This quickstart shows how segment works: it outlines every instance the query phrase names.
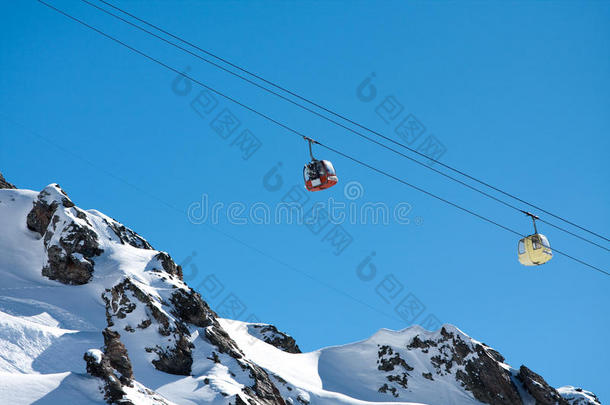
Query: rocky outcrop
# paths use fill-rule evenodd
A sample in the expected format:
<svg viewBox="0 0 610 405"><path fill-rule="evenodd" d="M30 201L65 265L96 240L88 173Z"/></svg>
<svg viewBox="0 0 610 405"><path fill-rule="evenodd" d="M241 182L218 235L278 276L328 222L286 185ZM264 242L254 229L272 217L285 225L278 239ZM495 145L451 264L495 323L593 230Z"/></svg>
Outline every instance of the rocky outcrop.
<svg viewBox="0 0 610 405"><path fill-rule="evenodd" d="M264 370L244 358L243 353L218 322L215 314L201 296L185 285L178 279L178 275L151 270L151 275L158 278L160 282L173 283L173 291L169 292L166 300L148 293L134 280L127 278L107 291L102 296L106 304L106 311L108 330L117 331L119 326L127 333L135 333L139 330L155 328L159 335L158 344L146 347L146 352L156 354L157 358L152 360L154 367L163 372L178 375L188 375L192 373L193 359L193 337L189 331L189 324L204 330L198 339L204 339L216 348L209 359L217 363L227 362L230 358L248 375L253 384L243 386L244 396L248 404L283 405L285 404L278 390ZM117 336L117 332L108 332L109 336ZM142 313L146 314L146 318L141 318ZM229 356L223 358L221 354Z"/></svg>
<svg viewBox="0 0 610 405"><path fill-rule="evenodd" d="M117 237L121 244L127 244L136 248L151 250L153 249L151 245L143 238L135 232L116 221L107 219L103 219L103 221Z"/></svg>
<svg viewBox="0 0 610 405"><path fill-rule="evenodd" d="M386 376L388 383L384 383L378 390L378 392L385 393L391 393L395 398L399 397L398 388L408 389L409 372L414 370L400 355L400 353L396 352L388 345L378 345L378 352L377 369L387 373Z"/></svg>
<svg viewBox="0 0 610 405"><path fill-rule="evenodd" d="M168 253L164 252L161 252L154 256L149 266L153 270L162 270L171 275L175 275L181 280L183 280L183 276L182 267L176 264Z"/></svg>
<svg viewBox="0 0 610 405"><path fill-rule="evenodd" d="M1 172L0 173L0 189L16 189L16 187L12 184L6 181Z"/></svg>
<svg viewBox="0 0 610 405"><path fill-rule="evenodd" d="M104 394L104 398L108 404L127 405L134 405L142 403L142 398L146 398L146 403L153 405L169 405L168 401L157 393L145 387L131 379L126 379L124 375L115 367L115 363L112 359L112 351L116 349L106 346L107 352L103 352L97 349L91 349L86 352L83 357L86 364L86 370L88 374L101 380L101 388ZM123 352L124 346L112 336L112 341L111 346L115 345L119 342L118 350ZM131 399L128 391L135 392L135 398Z"/></svg>
<svg viewBox="0 0 610 405"><path fill-rule="evenodd" d="M470 391L477 400L490 405L510 405L523 404L518 390L513 382L511 373L501 365L503 359L500 354L486 346L472 340L456 330L442 327L439 334L434 338L423 339L417 335L413 337L405 348L421 352L423 358L428 357L434 372L422 371L420 375L427 380L434 381L445 376L452 376L459 382L465 390ZM387 370L392 370L397 366L405 367L399 356L387 357L392 353L385 349L382 354L386 356L386 361L379 366Z"/></svg>
<svg viewBox="0 0 610 405"><path fill-rule="evenodd" d="M29 213L26 220L27 228L38 233L44 237L48 227L55 212L60 205L66 208L74 207L73 203L68 197L66 193L60 188L58 184L54 184L47 187L39 193L37 200L33 204L33 208Z"/></svg>
<svg viewBox="0 0 610 405"><path fill-rule="evenodd" d="M170 374L181 375L190 375L193 362L192 353L194 346L188 338L184 335L180 335L175 338L175 343L167 348L163 348L159 346L151 349L158 354L158 359L152 361L152 364L159 370Z"/></svg>
<svg viewBox="0 0 610 405"><path fill-rule="evenodd" d="M153 347L147 347L145 351L157 353L158 358L152 361L153 365L160 371L178 375L189 375L193 361L192 356L193 345L188 338L188 330L183 323L172 318L160 307L163 303L142 289L132 279L128 278L105 292L102 296L106 304L106 315L109 328L114 328L116 319L126 319L138 306L142 306L148 316L146 319L138 319L135 325L128 324L125 331L133 333L137 328L146 329L154 323L160 336L166 337L167 344L157 345Z"/></svg>
<svg viewBox="0 0 610 405"><path fill-rule="evenodd" d="M557 390L547 384L543 378L525 366L522 365L517 376L517 377L527 391L536 401L536 405L569 405L569 403L559 394Z"/></svg>
<svg viewBox="0 0 610 405"><path fill-rule="evenodd" d="M426 384L425 379L430 383L458 381L464 390L470 392L475 399L483 403L493 405L520 405L530 402L530 397L534 399L536 405L598 405L593 394L576 391L573 387L567 387L557 390L547 384L542 377L523 365L518 371L505 364L503 355L489 347L470 338L454 327L446 324L436 333L425 332L414 335L405 346L407 352L385 345L378 344L378 352L377 369L385 373L388 382L379 387L379 392L398 397L403 393L402 388L407 388L410 380L421 376L424 380L419 379L418 384ZM419 366L417 370L405 361L408 352L415 352ZM527 399L521 396L522 392L527 392Z"/></svg>
<svg viewBox="0 0 610 405"><path fill-rule="evenodd" d="M235 359L240 359L244 356L242 352L237 345L224 329L218 326L213 327L205 329L205 338L211 343L218 348L219 352L227 354Z"/></svg>
<svg viewBox="0 0 610 405"><path fill-rule="evenodd" d="M250 324L248 327L248 332L253 336L265 342L274 346L279 349L289 353L301 353L300 349L296 343L295 339L288 335L278 330L275 326L266 324Z"/></svg>
<svg viewBox="0 0 610 405"><path fill-rule="evenodd" d="M207 327L215 324L215 319L217 315L213 312L205 301L201 298L200 294L191 289L179 289L171 294L170 302L173 304L173 314L178 318L188 323L201 327Z"/></svg>
<svg viewBox="0 0 610 405"><path fill-rule="evenodd" d="M133 372L131 363L126 348L120 339L121 335L117 332L107 328L103 331L104 343L104 354L109 361L111 366L120 373L121 377L120 377L122 384L131 385L131 381L133 378Z"/></svg>
<svg viewBox="0 0 610 405"><path fill-rule="evenodd" d="M403 369L407 371L412 371L414 368L408 365L405 360L401 358L399 352L394 352L392 348L388 345L384 345L379 347L378 356L378 370L383 371L394 371L396 367L400 366Z"/></svg>
<svg viewBox="0 0 610 405"><path fill-rule="evenodd" d="M42 190L27 217L26 222L28 229L42 235L47 255L47 259L42 270L43 276L67 284L81 285L86 283L91 279L94 269L94 257L100 255L103 251L98 244L98 236L88 220L85 212L76 207L63 190L56 183Z"/></svg>
<svg viewBox="0 0 610 405"><path fill-rule="evenodd" d="M250 396L256 398L260 404L267 405L286 405L286 403L283 399L277 387L273 383L266 372L261 368L253 363L244 361L241 366L244 370L248 369L250 378L254 380L254 386L245 386L244 392Z"/></svg>
<svg viewBox="0 0 610 405"><path fill-rule="evenodd" d="M465 362L465 372L459 370L456 374L456 378L463 383L464 388L472 392L475 398L482 402L493 405L509 405L522 404L522 400L517 389L512 381L510 372L500 366L481 344L477 344L474 349L475 357Z"/></svg>
<svg viewBox="0 0 610 405"><path fill-rule="evenodd" d="M134 403L124 398L127 395L123 388L120 378L116 376L115 372L108 357L107 358L102 351L93 349L86 352L83 357L86 363L86 369L87 373L94 377L100 378L103 382L104 398L107 402L112 404L131 405Z"/></svg>

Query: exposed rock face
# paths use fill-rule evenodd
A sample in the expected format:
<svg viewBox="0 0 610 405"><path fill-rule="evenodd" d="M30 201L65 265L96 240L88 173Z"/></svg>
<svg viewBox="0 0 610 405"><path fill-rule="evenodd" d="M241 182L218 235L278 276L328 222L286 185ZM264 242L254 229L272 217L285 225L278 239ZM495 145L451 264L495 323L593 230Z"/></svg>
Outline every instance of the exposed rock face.
<svg viewBox="0 0 610 405"><path fill-rule="evenodd" d="M190 375L193 362L192 354L192 350L194 346L185 335L180 335L175 337L175 341L174 345L166 349L164 349L158 346L153 350L158 354L158 359L152 361L153 365L159 370L170 374L181 375Z"/></svg>
<svg viewBox="0 0 610 405"><path fill-rule="evenodd" d="M173 312L175 316L187 323L202 327L213 326L216 315L210 308L206 302L202 300L200 294L192 290L179 289L172 294L170 300L174 308Z"/></svg>
<svg viewBox="0 0 610 405"><path fill-rule="evenodd" d="M535 400L536 405L599 405L594 394L572 387L563 387L557 390L547 384L543 378L523 365L518 372L504 363L504 357L495 350L468 337L454 327L445 326L435 333L423 332L412 337L405 347L406 351L396 347L378 344L378 352L377 369L385 373L386 383L380 386L378 391L397 398L403 395L412 379L417 379L417 384L442 383L458 381L464 390L469 391L476 400L491 405L517 405L531 402L529 396ZM413 354L414 351L418 365L411 366L405 359ZM520 397L523 390L530 395L526 398Z"/></svg>
<svg viewBox="0 0 610 405"><path fill-rule="evenodd" d="M133 377L133 372L132 367L126 348L120 340L120 334L107 328L103 331L104 343L104 354L109 361L111 366L121 374L121 382L129 386Z"/></svg>
<svg viewBox="0 0 610 405"><path fill-rule="evenodd" d="M115 367L111 358L112 354L108 354L96 349L90 349L84 355L87 373L102 380L102 388L106 402L110 404L125 405L134 405L142 403L142 398L145 397L147 404L156 405L170 405L167 401L155 392L142 386L136 382L130 379L126 379L124 375L117 375L118 370ZM125 389L134 387L137 392L137 399L133 400L129 398L129 394ZM110 340L114 340L113 336Z"/></svg>
<svg viewBox="0 0 610 405"><path fill-rule="evenodd" d="M104 293L103 298L106 303L106 311L108 327L108 337L115 337L119 334L115 331L118 325L127 323L123 333L135 333L139 330L155 327L160 337L159 344L144 349L148 352L157 354L157 358L151 362L160 371L178 375L190 375L192 371L194 346L188 325L204 328L201 337L217 348L218 352L213 352L210 360L219 363L233 359L250 377L254 384L244 387L244 398L253 398L256 404L285 405L277 388L264 370L244 358L243 354L237 345L217 322L216 315L198 293L187 287L179 278L174 266L168 265L167 272L151 270L151 276L157 277L160 282L173 283L175 288L167 293L167 300L149 294L134 280L127 278ZM136 317L143 312L148 316L144 319ZM119 363L114 369L125 368ZM222 358L221 354L229 356Z"/></svg>
<svg viewBox="0 0 610 405"><path fill-rule="evenodd" d="M165 311L159 308L159 304L163 304L157 299L139 287L136 282L129 279L125 280L104 293L102 297L106 303L106 315L109 328L115 326L115 318L125 319L139 306L143 306L151 318L137 320L137 328L146 329L154 322L160 335L166 337L168 344L145 348L147 351L156 353L158 358L152 362L158 370L177 375L189 375L193 361L191 352L193 345L188 338L189 334L186 326L181 322L171 318ZM132 325L131 330L135 330Z"/></svg>
<svg viewBox="0 0 610 405"><path fill-rule="evenodd" d="M104 221L108 226L112 230L119 240L121 244L127 244L137 248L151 250L153 249L151 245L143 238L135 232L116 221L104 219Z"/></svg>
<svg viewBox="0 0 610 405"><path fill-rule="evenodd" d="M0 174L0 189L16 189L16 187L10 183L6 181L1 172Z"/></svg>
<svg viewBox="0 0 610 405"><path fill-rule="evenodd" d="M536 401L536 405L570 405L553 387L549 386L543 378L525 366L522 365L517 376L518 379L522 382L524 387L527 391Z"/></svg>
<svg viewBox="0 0 610 405"><path fill-rule="evenodd" d="M173 260L169 254L165 252L160 252L152 258L157 262L153 262L148 265L154 270L159 270L158 266L167 273L173 275L177 276L181 280L183 280L183 274L181 266L177 265Z"/></svg>
<svg viewBox="0 0 610 405"><path fill-rule="evenodd" d="M241 365L244 370L249 369L249 375L255 382L254 386L244 388L244 392L250 396L259 399L260 404L271 405L286 405L286 403L281 396L279 390L273 383L266 372L261 368L253 363L244 361Z"/></svg>
<svg viewBox="0 0 610 405"><path fill-rule="evenodd" d="M219 327L206 328L205 335L206 339L218 348L219 352L227 354L235 359L240 359L244 356L242 352L237 345L224 329Z"/></svg>
<svg viewBox="0 0 610 405"><path fill-rule="evenodd" d="M300 349L296 343L295 339L288 335L280 331L274 325L260 324L252 324L248 326L249 333L253 336L265 342L274 346L279 349L289 353L301 353Z"/></svg>
<svg viewBox="0 0 610 405"><path fill-rule="evenodd" d="M58 184L47 186L47 187L39 193L38 198L33 204L33 208L27 216L27 225L28 229L37 232L42 236L45 236L46 231L51 220L55 212L60 205L66 208L74 207L74 205L65 192L60 188Z"/></svg>
<svg viewBox="0 0 610 405"><path fill-rule="evenodd" d="M493 405L521 404L522 400L515 386L512 381L510 373L499 365L482 345L475 345L476 358L467 361L465 365L465 372L458 371L456 376L458 380L462 381L466 389L472 391L473 394L479 401Z"/></svg>
<svg viewBox="0 0 610 405"><path fill-rule="evenodd" d="M99 246L97 234L88 220L85 212L75 206L58 184L54 184L46 187L39 195L27 217L27 228L42 235L47 253L47 259L41 273L50 279L59 281L65 284L85 284L91 279L94 269L94 262L93 257L100 255L103 251Z"/></svg>
<svg viewBox="0 0 610 405"><path fill-rule="evenodd" d="M377 365L378 363L378 370L386 372L386 378L389 383L386 383L381 386L378 391L382 393L391 393L395 398L399 397L398 390L398 386L404 389L408 389L408 377L410 376L409 372L415 370L402 357L389 346L385 345L379 347Z"/></svg>
<svg viewBox="0 0 610 405"><path fill-rule="evenodd" d="M109 359L100 350L90 350L84 354L84 359L86 363L86 367L87 373L94 377L102 379L104 386L104 397L108 403L127 405L133 404L133 402L123 399L126 394L123 389L123 385L118 377L117 377Z"/></svg>
<svg viewBox="0 0 610 405"><path fill-rule="evenodd" d="M407 349L421 351L422 354L427 354L435 373L425 371L420 374L426 379L432 381L444 376L453 375L455 379L461 383L465 390L470 391L477 400L492 405L507 405L522 404L522 400L516 387L512 380L512 374L501 365L503 359L501 355L492 349L468 339L464 340L460 334L442 327L439 338L422 340L419 336L415 336L407 346ZM385 350L380 350L380 359L386 356L386 360L380 364L380 369L393 369L399 365L404 368L403 361L397 356L387 358L392 353ZM405 384L408 376L407 372L404 380Z"/></svg>

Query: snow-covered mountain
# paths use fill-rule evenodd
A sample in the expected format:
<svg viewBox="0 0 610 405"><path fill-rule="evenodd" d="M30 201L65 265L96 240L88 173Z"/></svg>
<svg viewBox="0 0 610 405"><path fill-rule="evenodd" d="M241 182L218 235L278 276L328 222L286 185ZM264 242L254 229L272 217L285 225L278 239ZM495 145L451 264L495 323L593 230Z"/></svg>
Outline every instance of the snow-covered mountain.
<svg viewBox="0 0 610 405"><path fill-rule="evenodd" d="M16 189L0 175L0 389L0 404L54 404L58 403L177 404L323 405L414 404L442 405L483 404L600 404L594 394L576 387L551 388L542 377L525 367L511 368L499 353L448 324L434 332L415 326L399 331L381 330L365 341L302 353L294 339L270 325L246 323L219 318L200 295L183 282L181 269L166 252L158 251L135 232L98 211L79 209L56 183L39 192Z"/></svg>

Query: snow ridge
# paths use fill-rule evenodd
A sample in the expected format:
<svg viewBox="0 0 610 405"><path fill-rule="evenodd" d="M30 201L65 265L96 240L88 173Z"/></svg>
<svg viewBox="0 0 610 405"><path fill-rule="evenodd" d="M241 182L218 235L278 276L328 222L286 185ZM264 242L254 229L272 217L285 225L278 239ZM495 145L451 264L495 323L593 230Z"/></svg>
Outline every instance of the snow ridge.
<svg viewBox="0 0 610 405"><path fill-rule="evenodd" d="M436 331L427 331L416 325L397 332L383 329L364 341L302 353L294 339L271 325L246 323L219 318L203 299L182 280L182 270L166 252L155 250L142 236L98 211L79 209L56 183L38 192L0 187L0 273L4 281L0 288L0 403L171 404L257 405L414 404L443 405L555 403L577 405L597 405L600 401L590 392L570 386L554 389L527 367L513 368L493 349L473 339L451 324Z"/></svg>

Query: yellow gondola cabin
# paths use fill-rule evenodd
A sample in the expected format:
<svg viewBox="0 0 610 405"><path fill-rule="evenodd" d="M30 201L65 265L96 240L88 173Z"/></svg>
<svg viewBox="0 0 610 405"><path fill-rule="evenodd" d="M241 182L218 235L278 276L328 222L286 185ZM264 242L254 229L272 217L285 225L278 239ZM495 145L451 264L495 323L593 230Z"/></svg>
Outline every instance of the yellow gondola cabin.
<svg viewBox="0 0 610 405"><path fill-rule="evenodd" d="M553 255L547 238L543 235L538 233L536 234L530 235L520 240L518 244L518 257L520 263L526 266L531 266L540 265L545 263L552 259Z"/></svg>
<svg viewBox="0 0 610 405"><path fill-rule="evenodd" d="M521 264L527 266L534 266L543 264L551 260L553 256L548 239L542 234L538 233L536 225L536 219L540 219L535 215L525 211L521 211L532 219L534 228L534 234L527 236L519 241L518 246L518 259Z"/></svg>

